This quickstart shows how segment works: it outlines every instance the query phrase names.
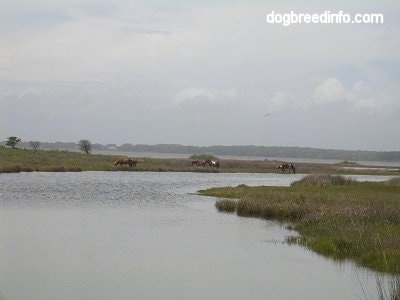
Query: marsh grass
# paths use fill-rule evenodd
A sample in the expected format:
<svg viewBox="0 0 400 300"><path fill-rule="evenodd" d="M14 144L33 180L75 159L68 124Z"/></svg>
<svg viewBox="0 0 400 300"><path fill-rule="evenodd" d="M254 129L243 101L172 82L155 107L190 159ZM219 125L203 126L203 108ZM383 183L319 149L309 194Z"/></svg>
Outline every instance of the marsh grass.
<svg viewBox="0 0 400 300"><path fill-rule="evenodd" d="M400 184L400 177L395 177L393 178L387 181L389 182L386 182L390 185L394 186L398 186L399 188Z"/></svg>
<svg viewBox="0 0 400 300"><path fill-rule="evenodd" d="M223 202L217 201L216 207L220 211L230 211L242 216L263 218L276 220L289 225L299 232L302 237L291 240L292 243L298 241L317 252L335 259L350 259L363 266L376 270L391 273L400 274L400 186L387 182L357 182L336 178L323 177L303 180L296 183L289 187L253 187L243 186L223 188L216 188L198 192L201 194L225 198ZM234 199L231 203L227 203L227 198Z"/></svg>
<svg viewBox="0 0 400 300"><path fill-rule="evenodd" d="M309 175L304 177L300 180L293 183L292 182L292 186L299 185L313 185L323 187L329 186L350 185L356 185L357 183L358 182L354 180L340 175Z"/></svg>
<svg viewBox="0 0 400 300"><path fill-rule="evenodd" d="M139 162L135 168L115 166L112 164L121 156L117 155L101 155L97 154L85 155L80 152L70 151L46 150L37 150L35 154L34 149L12 149L0 146L0 173L43 171L58 171L62 172L67 171L130 171L181 172L222 173L233 173L237 172L246 173L278 173L276 167L281 161L273 161L220 159L220 168L218 169L207 166L203 167L191 166L192 158L159 159L159 158L142 157L138 158ZM296 169L297 173L311 174L320 173L328 173L326 174L345 172L341 169L338 170L336 165L328 164L296 163ZM372 170L369 168L365 170L345 170L346 174L363 174L398 175L398 172L391 170Z"/></svg>
<svg viewBox="0 0 400 300"><path fill-rule="evenodd" d="M395 276L389 279L386 279L385 276L381 276L379 274L375 276L376 281L379 300L400 300L400 276Z"/></svg>
<svg viewBox="0 0 400 300"><path fill-rule="evenodd" d="M229 212L227 213L235 212L236 210L236 205L235 201L230 200L226 199L220 199L222 200L218 200L215 205L218 210L222 212Z"/></svg>

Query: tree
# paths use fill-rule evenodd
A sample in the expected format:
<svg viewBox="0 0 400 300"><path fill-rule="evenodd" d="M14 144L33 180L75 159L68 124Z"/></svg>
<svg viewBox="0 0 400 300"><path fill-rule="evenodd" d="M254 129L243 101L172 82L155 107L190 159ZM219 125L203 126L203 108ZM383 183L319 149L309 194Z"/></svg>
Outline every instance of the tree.
<svg viewBox="0 0 400 300"><path fill-rule="evenodd" d="M78 144L79 144L79 146L80 150L87 154L90 154L92 147L92 145L90 141L88 140L80 140Z"/></svg>
<svg viewBox="0 0 400 300"><path fill-rule="evenodd" d="M6 145L12 147L12 149L15 149L16 144L18 144L21 140L21 139L14 136L10 136L6 142Z"/></svg>
<svg viewBox="0 0 400 300"><path fill-rule="evenodd" d="M34 154L35 154L37 149L39 148L41 143L38 141L30 141L30 145L34 150Z"/></svg>

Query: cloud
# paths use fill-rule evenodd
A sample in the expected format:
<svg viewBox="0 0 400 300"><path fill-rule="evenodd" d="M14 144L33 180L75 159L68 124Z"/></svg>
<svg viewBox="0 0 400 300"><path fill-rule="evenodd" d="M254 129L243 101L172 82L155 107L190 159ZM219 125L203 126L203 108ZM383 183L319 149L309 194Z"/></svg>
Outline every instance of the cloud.
<svg viewBox="0 0 400 300"><path fill-rule="evenodd" d="M373 91L370 86L369 86L362 81L358 81L353 85L351 89L346 95L346 99L355 109L368 110L374 110L387 107L392 105L389 98L382 97Z"/></svg>
<svg viewBox="0 0 400 300"><path fill-rule="evenodd" d="M5 53L0 61L0 68L8 70L0 72L0 79L30 81L64 81L79 80L83 81L97 79L98 75L108 72L123 74L160 71L164 72L176 59L180 48L181 39L175 35L170 38L170 33L179 29L183 21L177 22L178 17L173 14L167 15L162 11L152 10L145 7L133 7L126 13L121 5L118 9L107 15L90 14L90 12L79 7L65 8L60 14L66 17L52 20L51 26L37 26L36 22L17 30L18 22L2 39L0 45L0 52Z"/></svg>
<svg viewBox="0 0 400 300"><path fill-rule="evenodd" d="M293 110L301 109L308 110L313 107L331 107L335 105L339 105L353 111L368 112L388 109L391 110L398 108L399 104L391 94L383 94L379 89L375 89L365 83L364 81L360 80L348 87L339 79L332 77L327 77L313 88L311 87L305 90L296 89L288 91L276 91L268 101L266 101L272 111Z"/></svg>
<svg viewBox="0 0 400 300"><path fill-rule="evenodd" d="M173 97L172 102L175 105L180 105L186 103L207 102L217 104L223 104L236 99L238 94L236 90L232 89L219 89L197 88L188 88L183 90L178 93Z"/></svg>
<svg viewBox="0 0 400 300"><path fill-rule="evenodd" d="M342 82L335 78L330 77L327 78L315 88L311 98L311 103L319 105L323 105L335 103L341 103L346 105L352 109L367 111L370 110L374 110L390 106L394 103L390 102L390 98L384 98L367 84L360 80L353 84L350 88L346 88Z"/></svg>
<svg viewBox="0 0 400 300"><path fill-rule="evenodd" d="M323 104L337 102L345 100L346 96L346 91L342 83L338 79L334 78L326 78L321 84L316 87L313 93L312 98L313 102L317 104Z"/></svg>
<svg viewBox="0 0 400 300"><path fill-rule="evenodd" d="M281 91L277 91L272 97L269 102L270 105L269 110L273 111L277 111L293 108L296 104L296 98L294 94L292 93Z"/></svg>
<svg viewBox="0 0 400 300"><path fill-rule="evenodd" d="M304 24L287 27L265 23L265 15L272 10L284 13L292 9L301 12L330 10L351 8L355 11L365 9L360 5L339 0L333 8L314 1L306 2L308 6L292 1L248 2L204 1L200 3L194 1L167 3L143 1L109 0L94 1L62 0L53 3L43 0L33 2L4 0L8 3L0 7L0 24L4 33L0 38L0 115L14 109L18 110L21 134L29 130L39 132L23 118L35 112L35 117L52 126L40 127L44 137L56 122L61 130L52 137L72 136L72 125L65 126L68 114L76 119L85 115L90 116L94 133L100 138L112 142L103 132L110 130L116 133L112 138L122 142L155 142L164 141L187 142L176 140L178 136L193 137L190 142L197 143L191 131L198 127L212 132L218 124L222 136L228 137L232 131L240 132L228 143L259 143L270 142L260 128L256 116L260 115L261 122L273 122L275 118L261 118L266 113L285 112L302 118L296 125L286 122L269 133L271 138L276 135L275 143L279 145L283 130L292 126L298 128L301 141L302 129L316 120L324 120L332 111L345 112L342 116L343 124L350 119L360 119L368 112L379 112L388 132L398 127L397 117L400 106L398 96L400 92L397 82L400 40L400 27L397 18L400 5L386 2L373 5L385 14L385 24L373 25L333 25ZM147 140L134 139L138 131L128 138L121 133L128 128L137 128L146 133ZM15 125L1 118L3 123L0 127L0 135L7 135ZM209 110L212 105L225 113L213 115Z"/></svg>

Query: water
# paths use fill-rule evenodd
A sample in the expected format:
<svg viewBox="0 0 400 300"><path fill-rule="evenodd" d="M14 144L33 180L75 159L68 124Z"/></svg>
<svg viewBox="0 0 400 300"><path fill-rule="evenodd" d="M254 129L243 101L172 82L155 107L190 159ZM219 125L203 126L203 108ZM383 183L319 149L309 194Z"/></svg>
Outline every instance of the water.
<svg viewBox="0 0 400 300"><path fill-rule="evenodd" d="M25 173L0 175L0 300L108 299L367 299L376 299L375 274L348 263L337 263L319 256L304 248L284 243L286 236L294 234L275 222L236 216L232 214L218 213L214 206L216 198L193 195L197 190L214 186L259 185L288 185L302 175L268 174L168 173L133 172L84 172L80 173ZM378 180L383 178L363 175L362 180Z"/></svg>
<svg viewBox="0 0 400 300"><path fill-rule="evenodd" d="M312 163L331 164L335 164L343 162L343 160L337 159L296 158L284 157L269 157L249 156L227 155L217 155L219 159L247 160L259 160L264 161L266 158L270 161L284 161L296 163ZM138 157L148 157L168 159L169 158L189 158L192 154L165 153L147 152L126 152L120 151L100 150L96 150L92 152L96 154L113 155L125 156ZM372 166L393 167L397 168L400 167L400 162L391 162L369 161L355 161L359 164L365 166Z"/></svg>

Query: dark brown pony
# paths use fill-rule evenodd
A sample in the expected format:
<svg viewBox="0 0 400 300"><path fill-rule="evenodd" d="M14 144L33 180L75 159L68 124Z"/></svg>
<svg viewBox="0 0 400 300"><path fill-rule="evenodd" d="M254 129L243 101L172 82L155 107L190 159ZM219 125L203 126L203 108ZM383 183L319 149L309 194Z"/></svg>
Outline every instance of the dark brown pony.
<svg viewBox="0 0 400 300"><path fill-rule="evenodd" d="M294 171L293 172L294 175L296 172L294 165L291 163L283 162L285 163L283 163L277 167L278 171L279 169L283 172L281 173L285 173L286 170L289 170L289 174L290 174L290 170Z"/></svg>
<svg viewBox="0 0 400 300"><path fill-rule="evenodd" d="M122 158L119 158L114 164L114 166L120 165L121 168L122 166L123 165L127 165L132 168L134 168L136 166L137 162L137 160L132 158L126 157Z"/></svg>
<svg viewBox="0 0 400 300"><path fill-rule="evenodd" d="M193 160L192 162L192 166L194 165L199 166L203 166L203 168L206 164L206 161L204 160Z"/></svg>

